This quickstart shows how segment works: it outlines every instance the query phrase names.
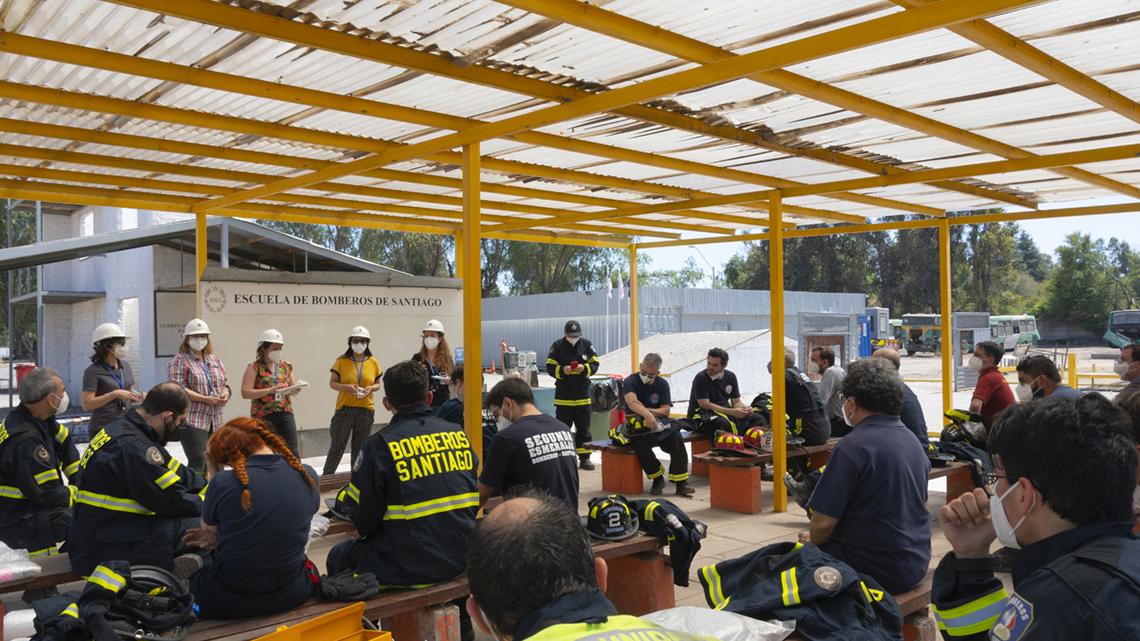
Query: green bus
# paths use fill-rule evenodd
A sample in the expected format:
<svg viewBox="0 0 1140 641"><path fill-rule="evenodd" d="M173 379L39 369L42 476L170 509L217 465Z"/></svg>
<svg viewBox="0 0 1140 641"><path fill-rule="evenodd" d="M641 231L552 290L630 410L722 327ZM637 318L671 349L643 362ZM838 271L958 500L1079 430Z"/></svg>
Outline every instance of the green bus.
<svg viewBox="0 0 1140 641"><path fill-rule="evenodd" d="M1106 332L1103 338L1111 345L1119 348L1135 342L1140 342L1140 310L1118 310L1110 312Z"/></svg>
<svg viewBox="0 0 1140 641"><path fill-rule="evenodd" d="M1036 345L1040 340L1035 317L1031 315L1002 315L998 316L991 316L989 320L991 339L1004 347L1005 351L1011 351L1020 345Z"/></svg>

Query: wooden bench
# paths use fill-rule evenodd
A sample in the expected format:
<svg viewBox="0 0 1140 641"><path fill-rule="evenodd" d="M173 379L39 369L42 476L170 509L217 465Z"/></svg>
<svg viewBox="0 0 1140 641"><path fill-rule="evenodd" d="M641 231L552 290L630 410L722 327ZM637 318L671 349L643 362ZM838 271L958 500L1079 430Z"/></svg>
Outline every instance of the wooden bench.
<svg viewBox="0 0 1140 641"><path fill-rule="evenodd" d="M773 461L773 452L768 452L742 457L709 453L694 454L694 458L709 464L710 494L711 507L749 514L759 513L762 509L761 470L763 465ZM832 438L822 445L788 447L788 458L809 456L809 468L816 469L825 465L839 439Z"/></svg>
<svg viewBox="0 0 1140 641"><path fill-rule="evenodd" d="M346 485L351 481L351 472L337 473L319 476L318 487L321 493L334 492Z"/></svg>
<svg viewBox="0 0 1140 641"><path fill-rule="evenodd" d="M627 495L639 495L645 493L645 475L637 458L633 447L629 445L617 445L607 438L586 443L583 448L602 452L602 489L606 492ZM696 458L696 454L708 452L711 446L710 438L700 433L682 430L681 435L684 442L691 444L693 457L690 467L690 474L697 476L708 476L708 466Z"/></svg>
<svg viewBox="0 0 1140 641"><path fill-rule="evenodd" d="M66 554L61 554L33 559L42 569L41 574L32 578L0 584L0 594L22 592L26 590L46 588L77 581L82 581L83 577L72 571L69 558Z"/></svg>
<svg viewBox="0 0 1140 641"><path fill-rule="evenodd" d="M620 581L612 581L606 594L621 613L638 615L675 606L672 572L663 553L664 539L639 534L633 538L617 542L596 542L593 549L596 556L607 560L612 577L621 577ZM470 595L467 579L462 577L423 589L388 591L365 602L365 616L373 620L380 619L382 629L392 632L395 639L420 639L422 618L430 616L433 608ZM272 632L284 625L294 625L307 619L339 609L345 604L312 599L296 609L269 616L229 621L212 620L198 622L191 629L188 641L247 641Z"/></svg>
<svg viewBox="0 0 1140 641"><path fill-rule="evenodd" d="M953 461L942 467L932 467L928 475L928 479L946 478L947 487L946 492L946 502L948 503L961 495L972 491L975 487L970 464L962 461Z"/></svg>

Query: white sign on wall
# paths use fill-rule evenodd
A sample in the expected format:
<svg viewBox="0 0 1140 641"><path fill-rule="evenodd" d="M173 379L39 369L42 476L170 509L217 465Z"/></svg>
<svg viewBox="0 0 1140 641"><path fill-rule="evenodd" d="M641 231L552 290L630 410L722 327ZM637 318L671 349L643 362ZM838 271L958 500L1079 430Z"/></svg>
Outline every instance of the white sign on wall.
<svg viewBox="0 0 1140 641"><path fill-rule="evenodd" d="M155 323L155 357L172 357L181 345L185 324L195 316L195 292L177 292L155 291L154 295Z"/></svg>
<svg viewBox="0 0 1140 641"><path fill-rule="evenodd" d="M356 286L275 284L266 284L239 282L216 282L203 285L203 310L214 314L245 315L279 314L283 315L392 316L423 312L429 314L444 309L446 299L459 295L458 290L442 289L365 287Z"/></svg>

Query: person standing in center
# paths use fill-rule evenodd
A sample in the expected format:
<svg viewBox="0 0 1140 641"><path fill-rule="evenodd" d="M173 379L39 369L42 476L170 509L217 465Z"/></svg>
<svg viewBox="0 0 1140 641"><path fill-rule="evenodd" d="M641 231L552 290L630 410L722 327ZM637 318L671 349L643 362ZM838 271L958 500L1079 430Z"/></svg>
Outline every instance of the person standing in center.
<svg viewBox="0 0 1140 641"><path fill-rule="evenodd" d="M811 350L808 374L818 374L822 377L816 384L820 398L824 405L826 415L831 425L830 433L832 437L841 437L850 432L850 428L843 419L841 410L843 402L839 391L846 373L843 368L835 364L835 353L831 347L817 346Z"/></svg>
<svg viewBox="0 0 1140 641"><path fill-rule="evenodd" d="M411 360L425 366L428 372L429 390L432 394L431 408L435 409L439 407L450 398L450 391L448 387L449 378L456 365L449 345L445 337L444 327L441 321L432 318L426 324L422 332L422 344L419 352L413 355Z"/></svg>
<svg viewBox="0 0 1140 641"><path fill-rule="evenodd" d="M591 440L590 429L591 416L589 392L590 378L598 369L599 359L590 341L581 337L581 327L577 320L569 320L564 327L564 337L554 342L551 346L546 363L547 373L556 379L554 404L556 409L556 418L567 426L575 428L575 441L580 469L594 470L595 466L590 462L590 451L584 447Z"/></svg>
<svg viewBox="0 0 1140 641"><path fill-rule="evenodd" d="M200 474L206 474L207 465L205 453L208 440L215 430L221 427L223 410L230 397L230 391L224 366L218 357L213 354L209 339L210 329L204 321L194 318L185 325L183 342L168 366L168 379L183 387L189 399L189 411L186 423L188 428L179 435L190 467Z"/></svg>
<svg viewBox="0 0 1140 641"><path fill-rule="evenodd" d="M284 440L295 457L299 457L296 424L292 407L292 397L297 391L286 392L282 391L297 384L293 366L281 358L284 340L281 333L274 329L267 329L259 336L256 360L248 365L244 373L242 383L242 397L251 400L251 417L262 419L270 424L276 433Z"/></svg>
<svg viewBox="0 0 1140 641"><path fill-rule="evenodd" d="M330 444L323 470L324 476L335 473L351 435L350 461L355 462L363 442L369 435L374 422L374 403L373 394L381 388L382 369L370 350L370 331L363 326L356 326L349 333L347 350L335 360L331 368L330 388L338 392L336 408L330 423Z"/></svg>
<svg viewBox="0 0 1140 641"><path fill-rule="evenodd" d="M94 352L91 358L92 364L83 373L82 410L92 413L90 424L91 433L95 433L125 413L130 404L141 402L143 397L135 388L135 382L130 365L125 360L129 353L126 344L127 336L119 326L113 323L103 323L94 330L92 340Z"/></svg>

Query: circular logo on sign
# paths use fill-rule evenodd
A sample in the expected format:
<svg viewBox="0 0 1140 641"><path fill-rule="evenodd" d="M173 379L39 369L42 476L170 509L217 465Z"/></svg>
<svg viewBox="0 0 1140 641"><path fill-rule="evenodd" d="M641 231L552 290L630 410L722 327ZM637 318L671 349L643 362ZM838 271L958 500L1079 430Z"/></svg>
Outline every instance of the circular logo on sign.
<svg viewBox="0 0 1140 641"><path fill-rule="evenodd" d="M36 458L43 462L47 462L49 459L49 453L43 445L39 445L35 451Z"/></svg>
<svg viewBox="0 0 1140 641"><path fill-rule="evenodd" d="M841 583L842 578L840 573L836 568L829 566L823 566L815 570L813 577L814 582L822 589L830 591L837 589Z"/></svg>
<svg viewBox="0 0 1140 641"><path fill-rule="evenodd" d="M154 464L159 465L163 463L163 459L162 455L160 451L157 447L150 447L146 452L146 457L148 461Z"/></svg>
<svg viewBox="0 0 1140 641"><path fill-rule="evenodd" d="M212 313L220 313L224 308L226 304L226 296L224 291L218 285L211 285L202 293L203 299L202 301L205 308Z"/></svg>

